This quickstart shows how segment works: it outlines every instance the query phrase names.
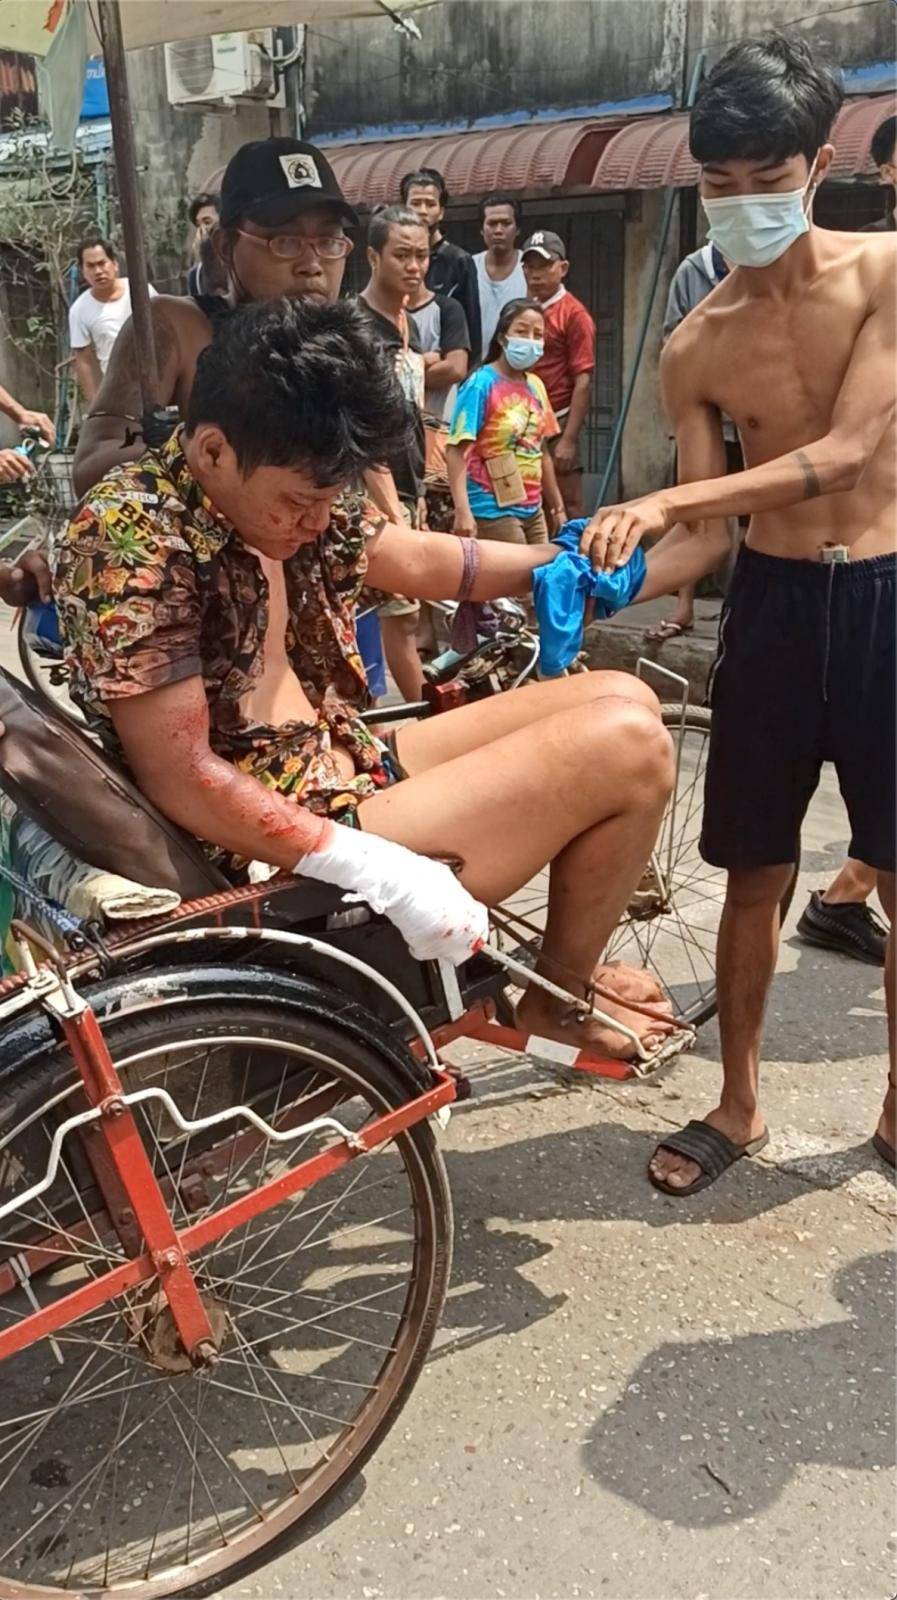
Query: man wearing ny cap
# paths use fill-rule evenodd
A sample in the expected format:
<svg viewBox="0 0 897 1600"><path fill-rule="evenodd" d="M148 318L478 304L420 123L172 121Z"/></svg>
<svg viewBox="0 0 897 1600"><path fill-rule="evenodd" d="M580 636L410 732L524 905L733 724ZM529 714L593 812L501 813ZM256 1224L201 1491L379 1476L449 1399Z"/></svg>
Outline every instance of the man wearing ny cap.
<svg viewBox="0 0 897 1600"><path fill-rule="evenodd" d="M592 377L595 365L595 325L586 307L566 289L564 281L570 268L564 241L555 232L540 230L530 235L521 252L529 296L540 302L545 316L544 355L532 370L542 379L562 431L550 444L560 493L570 518L584 516L581 434L590 406Z"/></svg>
<svg viewBox="0 0 897 1600"><path fill-rule="evenodd" d="M234 304L282 297L311 296L336 300L352 243L344 231L345 223L357 224L357 214L345 199L327 160L311 143L282 136L244 144L230 160L222 180L219 222L211 238L229 277L229 300ZM85 493L113 465L140 456L145 447L140 428L141 403L133 329L129 321L116 341L105 377L84 424L75 458L74 477L77 492ZM212 339L212 314L220 310L220 297L157 297L151 305L160 377L159 403L185 410L199 354Z"/></svg>

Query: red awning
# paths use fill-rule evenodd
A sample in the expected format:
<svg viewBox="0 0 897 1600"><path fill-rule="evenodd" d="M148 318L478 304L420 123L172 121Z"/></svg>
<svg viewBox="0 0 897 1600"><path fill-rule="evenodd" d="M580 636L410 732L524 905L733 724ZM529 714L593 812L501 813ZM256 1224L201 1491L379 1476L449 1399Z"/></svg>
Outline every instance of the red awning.
<svg viewBox="0 0 897 1600"><path fill-rule="evenodd" d="M640 190L693 185L698 182L699 170L688 150L688 118L685 113L661 119L641 120L623 128L611 138L599 158L591 180L593 187L601 191ZM890 96L853 98L844 105L837 119L832 137L836 151L829 176L841 180L872 172L870 148L875 131L886 118L894 113L894 102Z"/></svg>
<svg viewBox="0 0 897 1600"><path fill-rule="evenodd" d="M403 140L324 146L346 197L356 205L370 206L398 201L400 178L407 172L423 166L435 167L443 174L451 197L480 196L494 189L521 191L589 184L602 149L619 126L619 121L572 120Z"/></svg>

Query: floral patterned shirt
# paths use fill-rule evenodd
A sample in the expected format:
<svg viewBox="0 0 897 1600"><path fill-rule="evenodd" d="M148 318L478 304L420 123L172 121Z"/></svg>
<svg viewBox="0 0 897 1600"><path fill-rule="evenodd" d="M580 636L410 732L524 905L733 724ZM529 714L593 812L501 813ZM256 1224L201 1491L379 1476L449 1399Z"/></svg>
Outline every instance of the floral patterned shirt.
<svg viewBox="0 0 897 1600"><path fill-rule="evenodd" d="M245 721L240 705L262 673L268 612L268 585L256 556L204 494L188 468L178 431L163 448L113 470L90 492L61 536L56 559L56 593L67 650L71 694L106 747L121 761L122 753L109 715L109 702L195 676L203 677L210 716L210 744L217 755L315 811L353 824L358 803L390 781L381 748L356 713L368 703L366 677L356 642L354 612L366 568L366 541L381 525L362 494L345 493L334 503L330 525L318 541L303 546L283 565L288 611L285 643L288 660L317 714L314 723L289 722L277 727ZM356 774L347 781L331 753L335 742L351 755Z"/></svg>

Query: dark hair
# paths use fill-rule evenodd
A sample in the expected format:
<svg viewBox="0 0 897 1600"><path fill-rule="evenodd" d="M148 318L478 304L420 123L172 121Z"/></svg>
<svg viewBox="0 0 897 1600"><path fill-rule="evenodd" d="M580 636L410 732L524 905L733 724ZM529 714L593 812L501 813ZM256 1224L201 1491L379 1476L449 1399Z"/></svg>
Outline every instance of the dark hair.
<svg viewBox="0 0 897 1600"><path fill-rule="evenodd" d="M118 254L113 244L108 239L98 234L84 237L77 247L77 259L79 268L83 267L83 256L86 250L102 247L109 259L118 262Z"/></svg>
<svg viewBox="0 0 897 1600"><path fill-rule="evenodd" d="M214 208L217 213L220 209L220 194L211 192L200 192L189 202L188 215L191 225L196 226L199 211L205 208Z"/></svg>
<svg viewBox="0 0 897 1600"><path fill-rule="evenodd" d="M735 45L722 56L701 87L690 117L689 140L692 157L702 165L736 159L783 161L800 154L810 163L827 140L844 95L832 70L815 63L804 40L776 33Z"/></svg>
<svg viewBox="0 0 897 1600"><path fill-rule="evenodd" d="M892 115L879 126L874 135L871 144L871 156L876 166L880 167L885 164L893 161L897 142L897 115Z"/></svg>
<svg viewBox="0 0 897 1600"><path fill-rule="evenodd" d="M407 202L409 192L412 186L420 187L425 186L434 187L439 191L440 203L444 208L449 202L449 194L443 176L437 169L425 167L405 174L401 180L400 189L401 198L403 203Z"/></svg>
<svg viewBox="0 0 897 1600"><path fill-rule="evenodd" d="M478 212L480 224L484 221L487 208L495 206L509 206L513 211L515 220L518 225L522 222L522 208L518 199L513 195L502 192L493 192L488 194L479 201Z"/></svg>
<svg viewBox="0 0 897 1600"><path fill-rule="evenodd" d="M417 214L405 205L391 205L376 207L371 216L368 228L368 245L377 252L381 252L387 242L392 227L414 227L426 229L426 225Z"/></svg>
<svg viewBox="0 0 897 1600"><path fill-rule="evenodd" d="M264 465L305 470L319 488L347 482L373 466L383 466L405 450L411 414L394 371L364 313L350 302L324 303L287 298L245 305L219 324L212 343L201 352L187 406L186 429L190 435L203 423L218 425L232 447L243 476Z"/></svg>
<svg viewBox="0 0 897 1600"><path fill-rule="evenodd" d="M487 364L496 360L501 352L500 340L516 317L525 311L534 310L544 317L544 308L541 303L531 298L522 297L507 302L500 311L498 322L487 352L486 359Z"/></svg>

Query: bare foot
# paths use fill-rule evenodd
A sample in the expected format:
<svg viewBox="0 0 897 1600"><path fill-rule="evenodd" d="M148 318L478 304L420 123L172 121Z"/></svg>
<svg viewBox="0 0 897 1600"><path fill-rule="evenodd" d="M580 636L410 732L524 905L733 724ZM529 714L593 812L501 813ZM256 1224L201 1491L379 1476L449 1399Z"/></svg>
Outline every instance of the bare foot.
<svg viewBox="0 0 897 1600"><path fill-rule="evenodd" d="M596 1003L606 1015L623 1023L634 1031L648 1051L676 1031L671 1004L651 974L619 963L596 968L592 980L618 995L618 1001L597 997ZM517 1006L517 1023L522 1031L622 1060L631 1060L637 1052L627 1036L597 1019L578 1021L568 1004L554 998L534 985L529 985ZM627 1000L649 1005L666 1015L651 1017L629 1008Z"/></svg>
<svg viewBox="0 0 897 1600"><path fill-rule="evenodd" d="M649 1163L649 1170L653 1175L677 1188L688 1188L700 1175L701 1170L698 1164L673 1151L659 1148ZM752 1117L738 1118L718 1107L701 1120L725 1134L736 1145L748 1144L764 1133L765 1123L758 1109Z"/></svg>
<svg viewBox="0 0 897 1600"><path fill-rule="evenodd" d="M693 616L676 616L662 620L652 627L646 630L644 637L645 642L656 642L661 643L691 632L693 628Z"/></svg>

